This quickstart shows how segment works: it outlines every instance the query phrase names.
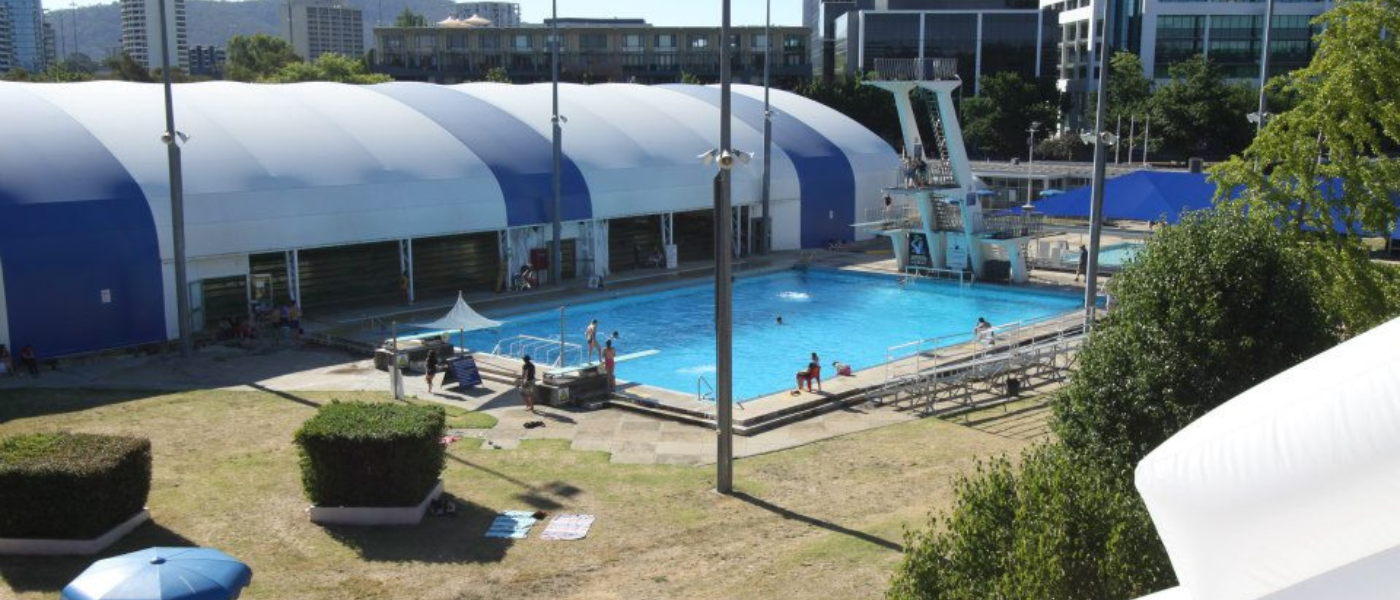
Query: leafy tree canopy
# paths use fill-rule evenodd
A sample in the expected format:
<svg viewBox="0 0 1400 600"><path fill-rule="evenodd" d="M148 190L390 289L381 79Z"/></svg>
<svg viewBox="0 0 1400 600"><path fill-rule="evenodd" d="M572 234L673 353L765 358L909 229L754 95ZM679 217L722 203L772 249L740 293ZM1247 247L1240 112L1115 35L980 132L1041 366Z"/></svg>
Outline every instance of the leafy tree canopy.
<svg viewBox="0 0 1400 600"><path fill-rule="evenodd" d="M906 553L887 595L890 600L1040 600L1058 598L1128 599L1175 585L1170 564L1141 500L1132 488L1131 477L1097 463L1079 461L1058 445L1041 445L1023 454L1018 467L1004 457L979 466L976 475L955 480L956 503L950 513L934 519L927 529L906 534Z"/></svg>
<svg viewBox="0 0 1400 600"><path fill-rule="evenodd" d="M388 75L366 72L363 64L360 60L334 53L323 53L312 63L297 61L283 66L276 74L258 80L265 83L287 83L317 81L324 81L355 84L372 84L393 81Z"/></svg>
<svg viewBox="0 0 1400 600"><path fill-rule="evenodd" d="M226 68L226 76L231 80L251 82L274 77L287 65L300 61L290 43L278 37L260 33L249 36L237 35L231 38L228 43L228 58Z"/></svg>
<svg viewBox="0 0 1400 600"><path fill-rule="evenodd" d="M1400 186L1400 110L1400 87L1395 84L1400 64L1400 0L1367 0L1340 3L1316 20L1321 27L1316 54L1308 66L1273 80L1270 87L1296 102L1295 107L1283 113L1274 108L1274 117L1243 154L1213 168L1212 175L1223 195L1243 185L1241 200L1251 214L1267 221L1309 226L1338 242L1347 234L1392 232L1398 215L1393 199ZM1344 185L1325 194L1321 182L1341 181ZM1347 233L1337 236L1333 228L1340 228Z"/></svg>
<svg viewBox="0 0 1400 600"><path fill-rule="evenodd" d="M409 7L405 7L401 13L396 17L395 24L396 27L427 27L427 21L425 16L414 12Z"/></svg>
<svg viewBox="0 0 1400 600"><path fill-rule="evenodd" d="M4 79L11 81L44 82L49 83L60 83L88 81L94 79L90 73L74 69L64 62L55 62L39 73L30 73L21 68L15 68L5 74Z"/></svg>
<svg viewBox="0 0 1400 600"><path fill-rule="evenodd" d="M105 60L105 65L111 72L114 79L137 82L153 82L154 78L149 70L135 60L124 51Z"/></svg>
<svg viewBox="0 0 1400 600"><path fill-rule="evenodd" d="M1306 252L1296 243L1297 237L1272 225L1223 210L1190 215L1177 225L1158 230L1138 257L1108 284L1117 304L1110 317L1097 326L1078 355L1079 369L1055 405L1055 431L1066 446L1081 457L1127 468L1177 431L1221 403L1332 345L1336 340L1332 324L1328 322Z"/></svg>
<svg viewBox="0 0 1400 600"><path fill-rule="evenodd" d="M487 72L484 80L488 82L503 83L509 84L512 83L507 71L502 67L494 67Z"/></svg>
<svg viewBox="0 0 1400 600"><path fill-rule="evenodd" d="M1001 156L1024 156L1028 149L1029 129L1033 122L1040 123L1040 136L1050 130L1058 115L1058 93L1051 81L1027 82L1016 72L1004 71L981 77L978 97L964 99L959 110L966 146Z"/></svg>
<svg viewBox="0 0 1400 600"><path fill-rule="evenodd" d="M897 148L903 147L902 136L893 99L889 93L873 86L864 85L857 79L848 79L825 84L815 79L798 86L794 92L833 109L858 122Z"/></svg>
<svg viewBox="0 0 1400 600"><path fill-rule="evenodd" d="M1154 147L1159 144L1162 151L1181 158L1199 156L1207 158L1225 157L1245 147L1253 132L1245 116L1254 110L1256 92L1245 84L1228 84L1219 68L1198 54L1190 59L1174 64L1169 68L1170 82L1158 88L1151 98L1151 121Z"/></svg>

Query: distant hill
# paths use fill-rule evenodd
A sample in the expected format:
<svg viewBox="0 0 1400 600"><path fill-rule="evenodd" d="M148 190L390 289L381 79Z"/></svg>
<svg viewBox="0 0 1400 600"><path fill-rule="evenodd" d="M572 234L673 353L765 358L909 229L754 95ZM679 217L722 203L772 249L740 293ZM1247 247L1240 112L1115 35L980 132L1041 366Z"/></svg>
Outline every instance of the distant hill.
<svg viewBox="0 0 1400 600"><path fill-rule="evenodd" d="M224 46L232 36L259 33L280 35L282 18L285 13L285 2L274 0L219 1L187 0L187 24L190 44ZM112 51L120 48L121 25L119 3L49 11L49 17L55 28L63 30L59 42L68 53L80 51L100 61ZM441 20L451 14L455 2L448 0L343 0L344 5L364 10L366 49L373 47L372 28L377 22L390 26L398 14L406 7L426 16L430 23Z"/></svg>

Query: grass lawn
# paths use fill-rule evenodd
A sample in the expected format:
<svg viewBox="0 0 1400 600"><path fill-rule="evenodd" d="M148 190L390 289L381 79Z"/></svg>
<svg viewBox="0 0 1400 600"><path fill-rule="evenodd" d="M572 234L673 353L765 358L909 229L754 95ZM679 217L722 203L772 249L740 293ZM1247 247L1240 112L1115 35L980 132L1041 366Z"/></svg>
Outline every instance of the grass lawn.
<svg viewBox="0 0 1400 600"><path fill-rule="evenodd" d="M321 404L334 398L389 401L383 394L204 391L181 393L39 390L0 392L0 435L61 429L146 436L153 440L154 480L149 504L153 520L103 554L108 556L156 545L205 545L220 548L252 565L254 580L244 599L706 598L880 598L903 544L902 530L925 524L929 512L950 502L950 475L971 470L977 457L1017 450L1027 442L933 418L737 461L735 498L713 494L713 467L613 465L603 453L573 451L562 441L527 442L515 450L483 450L466 441L450 446L445 489L460 500L458 519L428 517L417 527L373 529L322 528L307 521L291 433ZM541 524L527 540L489 540L481 537L495 512L511 509L594 513L598 518L587 540L550 543L537 539ZM94 559L0 557L0 598L50 599ZM458 422L486 423L467 413Z"/></svg>

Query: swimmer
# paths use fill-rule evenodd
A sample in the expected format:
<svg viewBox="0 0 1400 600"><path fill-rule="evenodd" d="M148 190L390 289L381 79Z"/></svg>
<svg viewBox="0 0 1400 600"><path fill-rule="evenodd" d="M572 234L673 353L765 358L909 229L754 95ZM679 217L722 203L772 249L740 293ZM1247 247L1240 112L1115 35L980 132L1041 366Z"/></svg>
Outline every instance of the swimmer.
<svg viewBox="0 0 1400 600"><path fill-rule="evenodd" d="M779 325L783 325L785 324L782 315L781 317L780 315L776 317L776 324Z"/></svg>

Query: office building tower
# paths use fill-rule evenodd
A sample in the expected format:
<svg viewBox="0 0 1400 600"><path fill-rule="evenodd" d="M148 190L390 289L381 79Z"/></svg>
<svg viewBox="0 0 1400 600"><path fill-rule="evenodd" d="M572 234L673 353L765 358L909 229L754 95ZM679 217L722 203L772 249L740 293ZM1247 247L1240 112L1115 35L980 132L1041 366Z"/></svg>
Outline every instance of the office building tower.
<svg viewBox="0 0 1400 600"><path fill-rule="evenodd" d="M7 71L14 68L21 68L33 72L43 71L46 66L42 8L40 0L0 0L1 21L0 28L0 71Z"/></svg>
<svg viewBox="0 0 1400 600"><path fill-rule="evenodd" d="M323 53L335 53L356 58L361 57L365 51L363 12L359 9L347 7L334 0L291 0L286 5L283 26L283 36L293 47L296 54L306 60L312 62Z"/></svg>
<svg viewBox="0 0 1400 600"><path fill-rule="evenodd" d="M520 4L511 2L464 2L455 4L452 16L458 19L467 19L473 16L478 16L490 21L492 27L517 27L521 26Z"/></svg>
<svg viewBox="0 0 1400 600"><path fill-rule="evenodd" d="M122 49L138 63L149 69L159 69L164 65L161 55L160 1L165 3L166 25L168 36L168 60L172 68L188 69L187 57L188 51L186 12L184 0L121 0L122 28Z"/></svg>

